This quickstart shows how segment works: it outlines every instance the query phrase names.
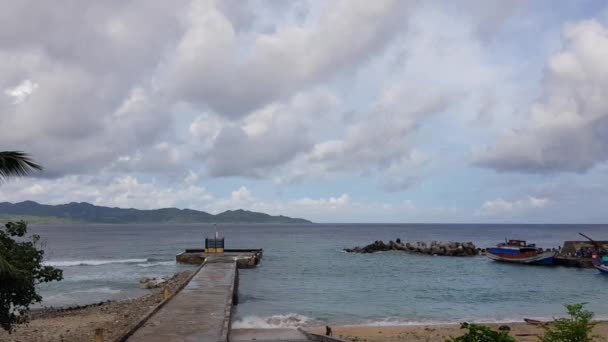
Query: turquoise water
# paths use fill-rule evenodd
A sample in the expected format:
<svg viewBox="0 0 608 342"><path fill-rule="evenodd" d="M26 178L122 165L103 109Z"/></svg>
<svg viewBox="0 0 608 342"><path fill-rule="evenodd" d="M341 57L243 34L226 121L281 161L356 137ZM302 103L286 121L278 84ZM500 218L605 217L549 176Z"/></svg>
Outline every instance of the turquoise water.
<svg viewBox="0 0 608 342"><path fill-rule="evenodd" d="M368 244L378 239L385 240L400 238L409 241L472 241L480 247L488 247L507 238L525 239L542 247L557 247L567 240L579 240L578 231L599 239L608 240L608 226L552 225L362 225L316 225L296 226L227 225L219 227L226 238L227 248L264 248L264 257L259 268L241 271L240 302L237 310L236 327L264 327L330 324L404 324L470 321L518 321L524 317L547 318L563 315L563 304L583 302L600 317L608 318L608 277L592 269L574 269L559 267L535 267L495 263L484 257L458 258L409 255L395 252L368 254L349 254L342 252L342 248ZM31 228L45 239L49 263L64 268L66 280L55 284L46 284L41 288L47 305L63 305L133 297L146 292L136 288L141 277L165 276L191 267L174 265L174 255L184 249L201 247L205 236L212 235L213 227L206 225L87 225L83 226L45 226Z"/></svg>

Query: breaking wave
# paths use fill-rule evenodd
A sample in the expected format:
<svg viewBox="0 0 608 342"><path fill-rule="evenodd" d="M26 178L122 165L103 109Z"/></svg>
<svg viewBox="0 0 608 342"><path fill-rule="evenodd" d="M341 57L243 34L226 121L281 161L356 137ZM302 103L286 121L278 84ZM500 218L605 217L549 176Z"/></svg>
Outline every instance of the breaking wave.
<svg viewBox="0 0 608 342"><path fill-rule="evenodd" d="M137 266L146 268L150 267L159 266L168 266L175 265L175 261L171 260L172 261L163 261L155 262L143 263L137 264Z"/></svg>
<svg viewBox="0 0 608 342"><path fill-rule="evenodd" d="M232 324L233 328L248 329L266 329L287 328L291 328L295 329L300 327L304 327L314 325L315 321L309 317L292 313L281 315L274 315L269 317L249 316L244 317L236 321Z"/></svg>
<svg viewBox="0 0 608 342"><path fill-rule="evenodd" d="M71 293L95 293L112 294L116 294L122 292L122 291L118 289L114 289L107 287L95 287L97 288L92 288L88 289L71 291Z"/></svg>
<svg viewBox="0 0 608 342"><path fill-rule="evenodd" d="M149 262L149 259L109 259L107 260L58 260L54 261L52 260L44 262L44 265L58 267L84 266L96 266L110 264L121 264L138 263L142 263Z"/></svg>

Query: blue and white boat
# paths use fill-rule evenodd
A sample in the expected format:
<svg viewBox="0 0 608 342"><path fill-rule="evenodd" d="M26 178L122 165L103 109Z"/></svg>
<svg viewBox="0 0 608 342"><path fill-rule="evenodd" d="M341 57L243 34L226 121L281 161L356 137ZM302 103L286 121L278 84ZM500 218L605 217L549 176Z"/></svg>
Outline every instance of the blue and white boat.
<svg viewBox="0 0 608 342"><path fill-rule="evenodd" d="M509 240L504 243L500 243L495 247L487 249L486 254L490 259L497 261L523 264L538 265L552 265L556 254L556 251L545 251L541 248L537 248L535 244L527 244L526 241L520 240Z"/></svg>
<svg viewBox="0 0 608 342"><path fill-rule="evenodd" d="M608 274L608 256L603 256L595 265L594 263L594 267L600 271L601 273Z"/></svg>

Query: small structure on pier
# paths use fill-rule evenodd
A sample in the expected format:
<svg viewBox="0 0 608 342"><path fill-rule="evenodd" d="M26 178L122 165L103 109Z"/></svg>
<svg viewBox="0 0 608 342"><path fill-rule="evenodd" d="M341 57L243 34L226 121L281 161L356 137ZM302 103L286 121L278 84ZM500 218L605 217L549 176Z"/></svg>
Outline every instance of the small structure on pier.
<svg viewBox="0 0 608 342"><path fill-rule="evenodd" d="M214 238L206 238L205 241L205 253L224 253L224 237L220 238L218 232L216 232Z"/></svg>

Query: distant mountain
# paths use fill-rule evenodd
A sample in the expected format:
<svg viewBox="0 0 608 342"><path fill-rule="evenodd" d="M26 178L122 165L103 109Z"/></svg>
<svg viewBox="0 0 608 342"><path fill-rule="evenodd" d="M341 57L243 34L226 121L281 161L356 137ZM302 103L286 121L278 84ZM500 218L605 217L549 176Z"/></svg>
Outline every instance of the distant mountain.
<svg viewBox="0 0 608 342"><path fill-rule="evenodd" d="M0 217L16 219L21 218L41 217L37 222L111 223L116 224L123 223L242 223L305 224L313 222L304 219L281 216L273 216L263 213L240 210L229 210L216 215L210 214L206 212L187 209L167 208L152 210L127 209L96 206L86 202L55 205L46 205L31 201L26 201L13 204L6 202L0 203Z"/></svg>

